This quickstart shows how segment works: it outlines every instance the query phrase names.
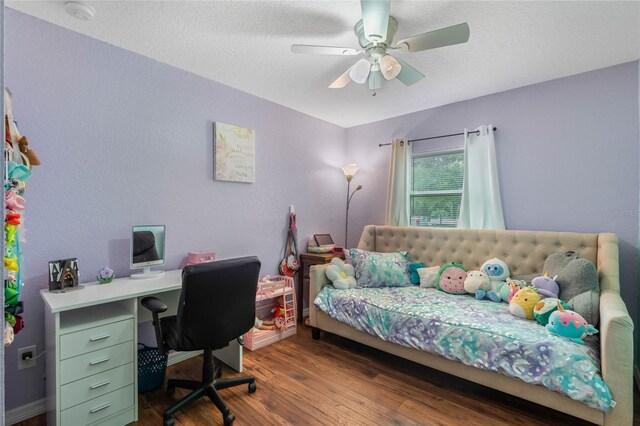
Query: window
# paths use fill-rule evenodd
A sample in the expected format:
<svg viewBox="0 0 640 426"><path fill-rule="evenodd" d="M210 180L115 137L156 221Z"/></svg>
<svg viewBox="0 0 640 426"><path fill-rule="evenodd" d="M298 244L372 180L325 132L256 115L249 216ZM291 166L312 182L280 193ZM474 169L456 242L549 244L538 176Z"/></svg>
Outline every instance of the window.
<svg viewBox="0 0 640 426"><path fill-rule="evenodd" d="M464 171L464 151L457 150L427 154L414 154L411 159L410 210L410 226L456 227L459 217Z"/></svg>

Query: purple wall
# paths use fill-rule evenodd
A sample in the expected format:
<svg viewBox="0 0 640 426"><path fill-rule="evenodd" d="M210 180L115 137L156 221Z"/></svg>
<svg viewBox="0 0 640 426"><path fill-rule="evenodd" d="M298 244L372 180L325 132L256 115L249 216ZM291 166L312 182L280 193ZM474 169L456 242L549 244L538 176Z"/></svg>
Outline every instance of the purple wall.
<svg viewBox="0 0 640 426"><path fill-rule="evenodd" d="M622 295L634 319L637 320L637 262L639 187L638 176L639 166L638 79L639 64L637 61L414 113L370 124L349 128L347 132L347 162L356 162L362 168L352 183L364 185L364 189L354 199L351 206L350 241L356 241L364 224L383 224L390 152L390 146L378 148L378 143L388 142L393 137L418 138L453 133L491 123L497 126L496 141L498 167L506 225L510 229L592 232L615 232L620 238L620 260ZM426 150L463 146L462 136L419 143L414 148Z"/></svg>
<svg viewBox="0 0 640 426"><path fill-rule="evenodd" d="M6 84L13 91L15 118L44 164L35 169L27 190L25 265L25 328L6 352L7 410L44 397L43 367L17 372L16 349L36 343L40 351L44 348L43 311L39 290L47 286L47 260L78 256L82 281L91 281L101 267L109 264L119 276L129 276L129 238L131 224L159 223L167 225L166 269L178 268L188 250L215 250L220 258L256 254L263 260L262 274L274 273L283 250L290 203L296 206L301 246L306 247L306 236L327 231L342 239L345 178L339 168L344 162L346 130L284 107L9 9L6 10ZM212 128L214 120L250 127L256 130L256 184L214 182Z"/></svg>

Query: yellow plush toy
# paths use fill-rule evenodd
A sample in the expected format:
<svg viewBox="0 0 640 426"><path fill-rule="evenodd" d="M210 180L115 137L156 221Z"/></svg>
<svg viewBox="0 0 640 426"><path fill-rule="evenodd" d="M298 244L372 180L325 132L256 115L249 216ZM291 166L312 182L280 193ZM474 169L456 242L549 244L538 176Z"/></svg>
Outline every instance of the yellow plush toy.
<svg viewBox="0 0 640 426"><path fill-rule="evenodd" d="M522 289L515 293L509 304L509 310L512 315L530 320L534 320L533 312L536 305L541 300L541 296L533 288L528 287Z"/></svg>

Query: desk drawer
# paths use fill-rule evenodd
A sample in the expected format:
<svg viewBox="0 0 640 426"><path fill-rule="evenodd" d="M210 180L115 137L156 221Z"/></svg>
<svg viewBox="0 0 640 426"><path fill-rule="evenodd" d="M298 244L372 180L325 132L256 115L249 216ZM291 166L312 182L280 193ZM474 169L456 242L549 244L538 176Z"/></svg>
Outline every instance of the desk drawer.
<svg viewBox="0 0 640 426"><path fill-rule="evenodd" d="M62 411L61 414L61 425L68 426L81 426L96 422L102 419L134 405L134 386L130 385L126 387L96 398Z"/></svg>
<svg viewBox="0 0 640 426"><path fill-rule="evenodd" d="M133 362L133 341L129 341L124 343L64 360L60 362L60 382L62 385L80 379L126 364Z"/></svg>
<svg viewBox="0 0 640 426"><path fill-rule="evenodd" d="M124 320L67 334L60 335L60 350L61 360L73 357L128 341L133 340L134 332L134 319Z"/></svg>
<svg viewBox="0 0 640 426"><path fill-rule="evenodd" d="M134 383L134 369L133 362L125 365L69 383L61 387L60 400L62 410L69 408L81 403L103 395Z"/></svg>

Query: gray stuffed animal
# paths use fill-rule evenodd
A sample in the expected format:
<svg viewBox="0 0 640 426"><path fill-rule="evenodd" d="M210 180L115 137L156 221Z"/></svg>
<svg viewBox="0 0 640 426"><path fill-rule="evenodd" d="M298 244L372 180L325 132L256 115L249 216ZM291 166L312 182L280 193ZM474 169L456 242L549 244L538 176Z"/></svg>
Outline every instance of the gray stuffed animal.
<svg viewBox="0 0 640 426"><path fill-rule="evenodd" d="M599 319L599 303L600 291L597 271L593 263L586 259L578 257L577 253L573 251L568 251L564 253L555 253L550 255L546 260L544 266L544 271L549 273L550 276L558 275L556 281L560 289L559 298L567 302L571 309L583 316L588 323L597 326Z"/></svg>

